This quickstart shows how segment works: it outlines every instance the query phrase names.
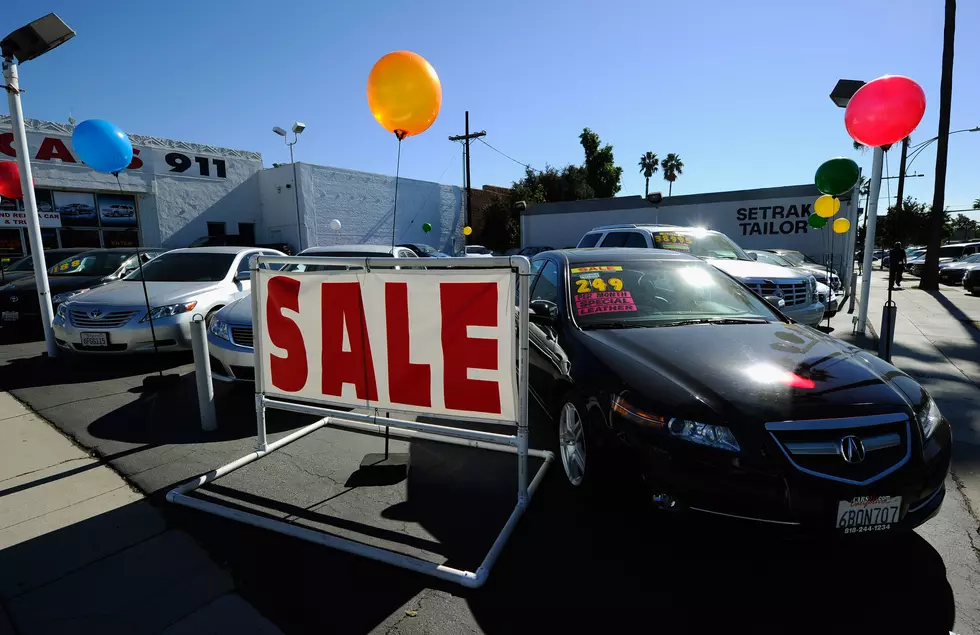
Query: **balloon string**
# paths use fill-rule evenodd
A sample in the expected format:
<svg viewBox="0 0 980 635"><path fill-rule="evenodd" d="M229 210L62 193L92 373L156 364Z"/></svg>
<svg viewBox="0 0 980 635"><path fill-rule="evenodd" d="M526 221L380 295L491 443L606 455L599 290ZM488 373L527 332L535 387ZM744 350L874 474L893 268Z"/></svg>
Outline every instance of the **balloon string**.
<svg viewBox="0 0 980 635"><path fill-rule="evenodd" d="M397 199L399 179L400 169L400 156L402 137L398 136L398 144L396 164L395 186L394 191L394 199L392 225L391 246L394 250L396 238L396 229Z"/></svg>

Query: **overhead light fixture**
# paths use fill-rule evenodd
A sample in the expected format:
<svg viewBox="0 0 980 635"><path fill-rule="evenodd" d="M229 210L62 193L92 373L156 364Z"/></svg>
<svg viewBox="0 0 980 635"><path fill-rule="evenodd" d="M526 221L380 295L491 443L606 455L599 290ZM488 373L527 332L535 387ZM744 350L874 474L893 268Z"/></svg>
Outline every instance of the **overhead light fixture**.
<svg viewBox="0 0 980 635"><path fill-rule="evenodd" d="M305 124L301 122L295 122L291 130L297 135L302 133L305 129Z"/></svg>
<svg viewBox="0 0 980 635"><path fill-rule="evenodd" d="M69 27L53 12L12 32L0 41L0 51L5 59L15 58L19 64L36 58L55 48L75 36L75 32Z"/></svg>
<svg viewBox="0 0 980 635"><path fill-rule="evenodd" d="M830 95L831 100L840 108L846 108L849 101L853 96L865 83L864 81L856 80L841 79L836 84Z"/></svg>
<svg viewBox="0 0 980 635"><path fill-rule="evenodd" d="M283 128L276 126L272 128L272 131L276 134L283 137L286 137L287 133Z"/></svg>

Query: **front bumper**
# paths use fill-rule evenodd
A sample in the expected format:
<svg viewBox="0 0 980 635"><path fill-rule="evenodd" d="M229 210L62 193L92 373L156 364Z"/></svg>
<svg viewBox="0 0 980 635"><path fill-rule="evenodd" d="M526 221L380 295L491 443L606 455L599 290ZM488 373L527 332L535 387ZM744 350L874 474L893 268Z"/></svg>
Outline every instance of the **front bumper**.
<svg viewBox="0 0 980 635"><path fill-rule="evenodd" d="M232 382L254 382L254 352L252 347L243 346L215 335L208 331L208 346L212 376L219 381Z"/></svg>
<svg viewBox="0 0 980 635"><path fill-rule="evenodd" d="M939 279L941 283L949 285L957 285L962 284L966 271L962 269L941 269L939 273Z"/></svg>
<svg viewBox="0 0 980 635"><path fill-rule="evenodd" d="M139 312L126 323L116 327L76 326L68 316L56 315L52 326L57 345L64 350L79 353L104 354L119 354L152 352L154 348L154 331L156 339L156 349L163 351L176 351L191 350L191 330L192 312L154 320L152 333L149 321L139 321L145 314L145 310ZM106 333L108 345L104 347L93 347L82 343L82 333Z"/></svg>
<svg viewBox="0 0 980 635"><path fill-rule="evenodd" d="M815 302L809 306L787 308L781 309L782 313L796 322L810 326L814 326L818 324L824 316L826 308L824 304L819 302Z"/></svg>
<svg viewBox="0 0 980 635"><path fill-rule="evenodd" d="M902 502L898 521L886 527L889 531L912 529L925 522L938 512L945 495L945 480L949 472L951 453L951 438L949 423L944 419L924 447L913 445L912 456L904 465L867 485L850 484L805 472L784 458L778 449L756 462L728 452L698 447L674 440L670 448L646 434L629 435L629 443L640 463L644 479L652 492L668 494L683 508L715 518L754 523L804 534L846 534L836 524L838 504L860 496L902 496Z"/></svg>

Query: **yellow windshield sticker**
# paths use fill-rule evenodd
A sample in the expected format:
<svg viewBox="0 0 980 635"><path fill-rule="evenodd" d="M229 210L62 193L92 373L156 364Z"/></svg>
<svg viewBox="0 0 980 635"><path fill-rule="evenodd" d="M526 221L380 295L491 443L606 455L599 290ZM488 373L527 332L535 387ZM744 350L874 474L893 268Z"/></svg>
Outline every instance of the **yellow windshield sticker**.
<svg viewBox="0 0 980 635"><path fill-rule="evenodd" d="M623 270L622 266L589 266L587 267L580 267L571 269L572 274L595 272L612 271L621 271Z"/></svg>

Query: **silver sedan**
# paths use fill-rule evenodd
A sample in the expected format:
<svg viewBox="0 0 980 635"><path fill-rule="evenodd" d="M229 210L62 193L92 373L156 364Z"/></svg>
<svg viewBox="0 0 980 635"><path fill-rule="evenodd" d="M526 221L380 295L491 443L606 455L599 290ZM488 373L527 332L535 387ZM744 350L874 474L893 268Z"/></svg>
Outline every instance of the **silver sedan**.
<svg viewBox="0 0 980 635"><path fill-rule="evenodd" d="M186 350L191 348L190 326L194 315L201 314L208 322L220 308L248 294L250 287L249 258L254 255L284 255L275 250L250 247L211 247L172 250L145 264L142 271L151 309L147 311L139 269L124 279L84 293L59 306L53 325L55 337L60 348L75 352L98 353L132 353L154 350L154 336L151 332L151 319L157 347L163 350Z"/></svg>

